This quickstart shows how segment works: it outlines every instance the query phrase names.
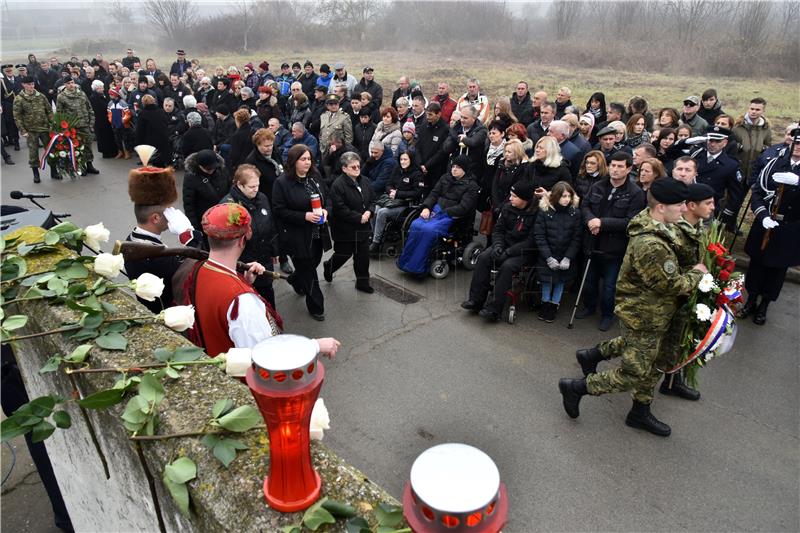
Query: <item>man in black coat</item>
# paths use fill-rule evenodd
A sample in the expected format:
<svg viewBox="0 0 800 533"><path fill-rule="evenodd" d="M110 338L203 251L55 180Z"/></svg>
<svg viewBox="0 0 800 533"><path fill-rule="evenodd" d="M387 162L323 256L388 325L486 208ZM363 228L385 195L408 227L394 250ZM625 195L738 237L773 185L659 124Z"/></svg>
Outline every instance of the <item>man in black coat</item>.
<svg viewBox="0 0 800 533"><path fill-rule="evenodd" d="M538 140L545 135L546 135L551 123L555 118L555 104L548 102L544 102L540 108L540 119L530 124L527 129L528 137L532 142L535 145Z"/></svg>
<svg viewBox="0 0 800 533"><path fill-rule="evenodd" d="M584 307L576 314L576 318L584 318L594 315L597 307L599 280L603 278L602 296L600 300L601 315L600 330L607 331L613 323L616 281L627 246L628 239L626 231L629 221L645 207L645 197L643 191L628 177L633 167L631 154L617 152L612 157L608 168L609 177L593 184L581 205L584 222L588 230L588 252L592 256L584 287Z"/></svg>
<svg viewBox="0 0 800 533"><path fill-rule="evenodd" d="M353 95L359 95L363 92L368 92L372 97L371 103L372 101L377 109L383 106L383 87L374 80L374 70L370 65L363 68L363 77L355 87L353 91Z"/></svg>
<svg viewBox="0 0 800 533"><path fill-rule="evenodd" d="M531 96L528 90L528 86L527 82L523 80L518 82L515 93L510 97L511 107L512 111L517 118L519 122L523 124L526 128L534 121L533 106Z"/></svg>
<svg viewBox="0 0 800 533"><path fill-rule="evenodd" d="M396 103L398 99L403 97L408 98L410 97L411 91L410 81L408 76L401 76L398 80L398 88L393 92L391 104L392 107L397 108L397 104Z"/></svg>
<svg viewBox="0 0 800 533"><path fill-rule="evenodd" d="M369 109L361 109L358 115L358 122L353 127L353 145L357 150L363 162L369 157L369 144L377 126L371 120Z"/></svg>
<svg viewBox="0 0 800 533"><path fill-rule="evenodd" d="M462 308L477 312L489 321L497 321L505 304L506 292L511 288L513 276L526 264L533 264L536 251L533 232L537 211L534 201L534 185L526 179L518 182L511 187L510 201L505 203L492 234L492 246L483 251L478 257L473 274L468 299L461 304ZM491 271L493 266L498 269L492 298L486 302L489 293Z"/></svg>
<svg viewBox="0 0 800 533"><path fill-rule="evenodd" d="M172 65L170 71L170 75L175 74L181 76L187 69L191 67L190 63L186 61L185 54L184 50L180 49L176 52L177 57L176 61Z"/></svg>
<svg viewBox="0 0 800 533"><path fill-rule="evenodd" d="M211 150L203 150L188 157L185 161L185 167L186 171L183 182L182 195L184 210L193 227L201 227L201 217L206 210L216 204L229 192L231 185L231 179L225 171L223 158Z"/></svg>
<svg viewBox="0 0 800 533"><path fill-rule="evenodd" d="M477 119L478 115L477 109L471 105L466 105L461 108L461 120L450 131L444 146L444 151L453 157L463 154L467 156L470 162L469 168L464 170L475 176L483 175L483 168L486 162L485 149L488 133L486 127Z"/></svg>
<svg viewBox="0 0 800 533"><path fill-rule="evenodd" d="M220 105L216 111L216 119L213 128L213 136L214 144L217 148L224 143L236 130L236 124L229 108L225 105Z"/></svg>
<svg viewBox="0 0 800 533"><path fill-rule="evenodd" d="M449 126L441 117L441 105L437 102L431 102L428 106L426 112L426 121L417 129L416 154L416 159L424 176L425 186L426 191L430 191L435 185L438 180L447 170L447 155L444 149L444 145L449 135Z"/></svg>
<svg viewBox="0 0 800 533"><path fill-rule="evenodd" d="M170 83L163 91L165 98L169 97L175 101L175 105L178 110L183 110L184 108L183 98L187 95L192 94L191 90L182 83L178 74L172 73L170 76Z"/></svg>

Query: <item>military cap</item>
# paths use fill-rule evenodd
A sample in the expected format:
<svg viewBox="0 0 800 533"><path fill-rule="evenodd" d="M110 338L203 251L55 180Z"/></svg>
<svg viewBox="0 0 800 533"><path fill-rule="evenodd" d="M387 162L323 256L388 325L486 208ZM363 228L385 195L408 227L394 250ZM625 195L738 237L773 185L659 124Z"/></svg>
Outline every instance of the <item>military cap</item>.
<svg viewBox="0 0 800 533"><path fill-rule="evenodd" d="M4 70L10 68L14 68L14 65L12 64L3 64L1 68Z"/></svg>
<svg viewBox="0 0 800 533"><path fill-rule="evenodd" d="M597 133L597 137L598 139L604 136L611 134L616 135L618 131L614 128L609 126L606 126Z"/></svg>
<svg viewBox="0 0 800 533"><path fill-rule="evenodd" d="M31 83L35 83L35 79L31 76L30 75L22 77L21 82L23 84Z"/></svg>
<svg viewBox="0 0 800 533"><path fill-rule="evenodd" d="M230 203L218 204L208 209L202 216L201 222L202 228L208 237L218 240L232 240L245 236L249 239L252 235L251 218L246 208L237 203L229 202Z"/></svg>
<svg viewBox="0 0 800 533"><path fill-rule="evenodd" d="M723 140L728 139L732 132L728 129L724 127L718 126L713 126L707 130L707 138L710 140Z"/></svg>
<svg viewBox="0 0 800 533"><path fill-rule="evenodd" d="M18 64L14 67L18 69L23 68L27 70L27 65L25 64Z"/></svg>
<svg viewBox="0 0 800 533"><path fill-rule="evenodd" d="M678 204L688 199L688 186L684 183L675 179L656 179L651 185L649 190L655 200L660 203L669 205L674 204Z"/></svg>
<svg viewBox="0 0 800 533"><path fill-rule="evenodd" d="M715 191L711 186L701 183L694 183L688 186L688 196L687 200L695 202L706 200L715 196Z"/></svg>
<svg viewBox="0 0 800 533"><path fill-rule="evenodd" d="M339 103L339 98L337 95L333 94L329 94L325 99L325 103L327 104L332 103Z"/></svg>
<svg viewBox="0 0 800 533"><path fill-rule="evenodd" d="M511 188L511 192L521 199L527 201L532 201L534 194L534 189L533 182L528 180L521 180L513 184Z"/></svg>
<svg viewBox="0 0 800 533"><path fill-rule="evenodd" d="M466 172L470 167L470 160L468 156L462 154L453 158L452 162L452 166L457 166Z"/></svg>
<svg viewBox="0 0 800 533"><path fill-rule="evenodd" d="M800 127L791 130L790 135L792 139L793 142L797 142L800 143Z"/></svg>

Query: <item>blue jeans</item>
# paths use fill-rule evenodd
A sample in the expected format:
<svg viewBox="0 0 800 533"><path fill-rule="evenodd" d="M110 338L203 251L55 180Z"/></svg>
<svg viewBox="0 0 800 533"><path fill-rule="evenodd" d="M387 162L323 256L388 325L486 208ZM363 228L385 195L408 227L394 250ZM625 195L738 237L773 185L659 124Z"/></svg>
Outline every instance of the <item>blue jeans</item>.
<svg viewBox="0 0 800 533"><path fill-rule="evenodd" d="M593 254L591 260L591 264L587 274L584 289L584 307L591 310L595 310L597 306L598 294L601 277L603 281L602 286L602 292L600 296L600 309L603 317L614 317L615 288L618 275L622 262L622 257L607 257L597 254Z"/></svg>
<svg viewBox="0 0 800 533"><path fill-rule="evenodd" d="M550 282L543 281L541 285L542 295L542 302L550 302L555 304L559 304L562 296L565 283L562 281L558 281L554 284Z"/></svg>

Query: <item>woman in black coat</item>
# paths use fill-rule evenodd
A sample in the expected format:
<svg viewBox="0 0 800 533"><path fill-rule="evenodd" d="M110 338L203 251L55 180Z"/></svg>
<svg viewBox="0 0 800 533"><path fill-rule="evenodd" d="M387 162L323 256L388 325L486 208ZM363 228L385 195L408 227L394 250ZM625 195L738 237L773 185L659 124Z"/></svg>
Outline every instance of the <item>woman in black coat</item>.
<svg viewBox="0 0 800 533"><path fill-rule="evenodd" d="M542 306L538 318L547 322L554 322L565 284L575 278L578 268L576 258L580 249L582 230L582 218L578 206L578 198L568 182L560 181L553 186L549 194L543 195L539 203L540 209L534 227L534 236L538 251L537 266L542 287Z"/></svg>
<svg viewBox="0 0 800 533"><path fill-rule="evenodd" d="M207 209L219 203L222 198L230 191L231 182L224 168L224 162L221 156L210 150L201 150L185 159L185 173L182 190L184 212L195 228L201 228L201 218Z"/></svg>
<svg viewBox="0 0 800 533"><path fill-rule="evenodd" d="M273 132L266 128L260 128L252 137L254 148L246 158L245 163L253 165L259 170L261 178L259 187L259 191L265 194L271 202L272 197L272 191L275 180L283 173L283 166L277 158L273 154L274 150L275 136Z"/></svg>
<svg viewBox="0 0 800 533"><path fill-rule="evenodd" d="M329 230L327 224L331 203L320 174L315 166L310 149L302 144L297 144L289 150L284 172L274 183L271 198L279 233L279 245L282 252L290 255L296 271L290 276L288 281L297 293L305 296L307 308L313 319L320 321L324 320L324 298L321 292L317 275L317 269L324 251L331 248ZM316 213L311 207L312 195L319 196L321 207Z"/></svg>
<svg viewBox="0 0 800 533"><path fill-rule="evenodd" d="M114 139L114 134L108 119L108 104L109 100L107 96L104 92L104 85L102 81L94 80L98 83L92 83L92 92L89 99L94 115L94 131L99 151L103 158L114 158L119 152Z"/></svg>
<svg viewBox="0 0 800 533"><path fill-rule="evenodd" d="M137 115L134 146L143 144L155 146L156 150L154 158L150 160L150 166L165 167L172 161L172 147L169 137L168 119L163 109L158 106L153 96L147 95L142 98L143 108L139 110Z"/></svg>
<svg viewBox="0 0 800 533"><path fill-rule="evenodd" d="M524 179L528 179L529 167L524 149L522 143L517 139L506 142L504 149L504 154L502 159L497 164L497 168L494 178L491 183L491 201L493 220L495 223L504 205L509 199L511 188L515 183Z"/></svg>
<svg viewBox="0 0 800 533"><path fill-rule="evenodd" d="M213 140L211 134L202 124L202 118L200 114L196 112L190 112L187 117L188 130L180 137L180 152L185 158L202 150L213 150Z"/></svg>
<svg viewBox="0 0 800 533"><path fill-rule="evenodd" d="M325 280L331 282L334 273L352 256L353 260L353 268L356 275L355 289L368 293L374 293L369 281L369 247L371 231L370 219L375 206L375 196L369 179L361 174L360 158L356 152L347 152L341 156L342 173L333 183L330 194L332 199L333 211L331 221L332 234L334 243L334 253L330 260L323 262Z"/></svg>
<svg viewBox="0 0 800 533"><path fill-rule="evenodd" d="M278 257L277 232L275 227L272 209L269 201L265 195L259 191L260 176L257 168L253 165L241 164L237 170L229 193L219 203L235 202L246 208L251 217L252 236L247 242L239 260L246 263L256 261L263 265L268 271L273 272L273 258ZM260 295L275 308L275 300L271 276L267 275L257 276L253 286Z"/></svg>
<svg viewBox="0 0 800 533"><path fill-rule="evenodd" d="M553 137L546 136L539 139L534 148L534 158L530 166L530 176L533 182L536 196L541 198L552 189L555 184L560 181L572 182L571 174L569 170L567 162L563 159L560 153L560 149L557 142Z"/></svg>
<svg viewBox="0 0 800 533"><path fill-rule="evenodd" d="M230 144L229 161L229 168L232 174L239 165L244 162L247 157L253 149L252 134L250 126L250 114L248 110L244 109L239 109L234 114L234 118L237 128L233 135L225 143Z"/></svg>
<svg viewBox="0 0 800 533"><path fill-rule="evenodd" d="M409 205L419 204L422 200L424 192L424 176L415 160L415 154L408 152L401 152L399 156L399 166L394 169L387 188L387 194L380 203L375 212L374 234L370 248L370 253L376 256L379 254L385 228L389 221L396 219L404 213Z"/></svg>

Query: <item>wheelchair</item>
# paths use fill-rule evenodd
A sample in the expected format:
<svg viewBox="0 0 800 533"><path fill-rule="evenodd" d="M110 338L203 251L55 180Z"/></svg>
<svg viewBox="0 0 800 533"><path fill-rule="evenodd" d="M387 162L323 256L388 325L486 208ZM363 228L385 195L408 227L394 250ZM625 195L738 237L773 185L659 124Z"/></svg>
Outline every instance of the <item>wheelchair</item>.
<svg viewBox="0 0 800 533"><path fill-rule="evenodd" d="M527 300L531 309L535 308L541 296L541 291L539 282L536 275L536 267L532 265L523 265L520 271L513 275L511 288L505 294L506 301L504 307L508 311L504 311L501 315L505 315L508 324L514 324L517 316L518 306L525 300ZM495 280L499 270L493 267L490 273L490 294L494 291Z"/></svg>
<svg viewBox="0 0 800 533"><path fill-rule="evenodd" d="M400 215L388 221L384 230L380 253L384 254L395 260L401 253L405 244L407 236L410 230L411 223L418 217L423 208L422 205L416 204L414 205L408 205Z"/></svg>
<svg viewBox="0 0 800 533"><path fill-rule="evenodd" d="M473 240L477 233L474 228L475 212L471 216L467 216L454 220L447 236L441 237L437 243L432 247L429 258L429 274L435 279L443 279L448 276L451 266L459 265L470 271L474 270L478 257L484 249L483 242Z"/></svg>

